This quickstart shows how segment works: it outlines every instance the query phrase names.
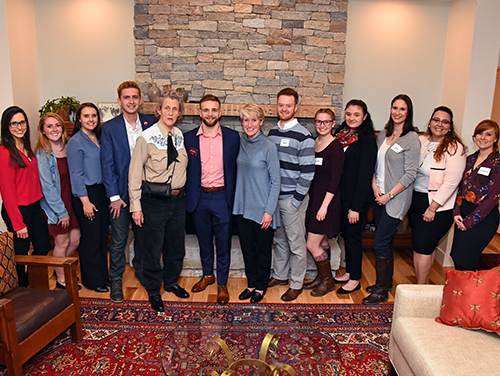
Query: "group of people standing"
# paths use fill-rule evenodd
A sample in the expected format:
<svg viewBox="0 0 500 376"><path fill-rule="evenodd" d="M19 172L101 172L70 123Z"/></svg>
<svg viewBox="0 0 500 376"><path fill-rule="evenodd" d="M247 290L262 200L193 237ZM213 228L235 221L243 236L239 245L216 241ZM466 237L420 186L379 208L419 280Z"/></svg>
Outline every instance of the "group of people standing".
<svg viewBox="0 0 500 376"><path fill-rule="evenodd" d="M125 250L130 225L134 232L135 255L133 262L136 276L147 291L153 310L164 311L161 289L187 299L190 294L177 283L183 266L186 210L192 214L199 245L203 275L190 290L196 294L218 281L217 303L229 302L228 281L234 215L244 259L248 286L238 298L260 303L269 287L289 285L281 300L294 301L305 289L320 297L334 290L335 283L344 284L336 293L347 294L360 289L364 221L372 203L376 229L374 244L377 279L362 303L375 304L387 301L393 278L393 235L407 211L413 236L414 264L418 283L427 283L437 244L455 222L456 228L452 254L457 270L473 270L499 225L498 200L500 193L498 140L499 130L495 121L485 120L477 126L473 136L479 150L466 159L464 145L454 129L452 110L442 106L434 110L425 133L419 137L413 125L413 106L410 97L400 94L392 100L390 119L376 139L373 124L365 102L356 99L347 102L343 124L336 128L335 115L330 109L319 109L315 116L316 139L297 121L298 93L289 87L277 93L278 124L265 136L262 131L264 112L257 104L246 105L239 112L244 135L220 125L221 105L218 98L208 94L199 101L201 126L184 134L175 125L182 117L183 97L170 89L157 99L156 117L138 113L143 100L137 83L126 80L117 89L122 114L102 125L96 105L84 102L78 109L72 137L68 140L64 122L57 114L47 113L40 118L35 153L30 146L28 118L22 109L13 105L4 111L1 121L2 132L0 192L3 199L2 216L9 231L15 232L14 246L17 254L27 254L32 242L35 254L47 254L50 249L49 233L54 237L54 256L70 256L79 248L82 285L98 292L108 292L115 303L123 301L122 277L125 269ZM346 273L336 278L331 274L329 238L339 234L345 239ZM304 284L309 250L317 267L317 278ZM66 288L62 269L56 268L57 288ZM18 268L20 285L29 284L23 268ZM107 267L107 245L109 224L112 230Z"/></svg>

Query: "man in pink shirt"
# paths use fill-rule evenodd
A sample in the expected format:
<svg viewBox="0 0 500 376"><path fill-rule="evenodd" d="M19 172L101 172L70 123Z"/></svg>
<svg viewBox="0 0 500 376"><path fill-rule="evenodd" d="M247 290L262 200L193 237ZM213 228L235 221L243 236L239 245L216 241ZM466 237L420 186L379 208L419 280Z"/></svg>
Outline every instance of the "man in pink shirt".
<svg viewBox="0 0 500 376"><path fill-rule="evenodd" d="M188 161L186 189L186 210L192 214L200 248L200 254L203 271L203 276L192 288L193 293L205 290L207 286L215 283L214 266L214 236L217 256L218 304L227 304L229 300L229 294L227 288L230 260L232 229L232 215L236 178L236 159L239 149L239 134L235 131L220 125L219 120L221 115L220 102L218 98L212 95L205 95L200 101L200 109L199 114L203 124L197 129L193 129L184 135L185 147L188 153Z"/></svg>

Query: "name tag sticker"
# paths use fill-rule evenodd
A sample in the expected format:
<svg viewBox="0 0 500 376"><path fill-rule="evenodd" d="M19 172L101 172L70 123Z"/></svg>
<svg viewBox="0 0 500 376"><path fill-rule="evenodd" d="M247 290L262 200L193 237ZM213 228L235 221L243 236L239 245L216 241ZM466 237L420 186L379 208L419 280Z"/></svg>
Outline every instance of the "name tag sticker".
<svg viewBox="0 0 500 376"><path fill-rule="evenodd" d="M393 144L391 148L394 152L399 153L402 151L403 151L403 149L399 144L395 143L396 144Z"/></svg>
<svg viewBox="0 0 500 376"><path fill-rule="evenodd" d="M486 176L490 176L489 175L491 171L491 168L485 167L480 167L479 171L478 169L478 174Z"/></svg>
<svg viewBox="0 0 500 376"><path fill-rule="evenodd" d="M315 165L317 165L321 166L323 163L323 158L321 157L316 157L315 160Z"/></svg>
<svg viewBox="0 0 500 376"><path fill-rule="evenodd" d="M284 147L288 147L290 142L290 140L288 139L282 139L280 142L280 146Z"/></svg>

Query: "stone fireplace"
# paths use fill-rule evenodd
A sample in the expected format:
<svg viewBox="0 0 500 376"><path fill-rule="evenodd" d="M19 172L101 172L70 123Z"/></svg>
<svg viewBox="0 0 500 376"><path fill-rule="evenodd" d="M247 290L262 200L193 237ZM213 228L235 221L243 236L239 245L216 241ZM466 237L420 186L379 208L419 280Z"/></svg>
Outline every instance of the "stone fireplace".
<svg viewBox="0 0 500 376"><path fill-rule="evenodd" d="M274 104L277 92L284 87L293 87L299 92L302 105L317 105L341 108L345 65L345 46L347 19L347 0L135 0L135 59L136 79L143 92L147 94L148 85L153 81L161 88L165 85L186 88L191 101L196 101L206 94L213 94L219 97L223 103L243 103Z"/></svg>

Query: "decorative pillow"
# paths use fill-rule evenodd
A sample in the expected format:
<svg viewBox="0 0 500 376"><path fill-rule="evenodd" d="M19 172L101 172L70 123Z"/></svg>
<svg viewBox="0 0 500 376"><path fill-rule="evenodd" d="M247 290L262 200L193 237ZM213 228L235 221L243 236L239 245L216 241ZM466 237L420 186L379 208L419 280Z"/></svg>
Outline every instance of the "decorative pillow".
<svg viewBox="0 0 500 376"><path fill-rule="evenodd" d="M500 266L491 269L474 272L449 270L445 270L445 283L441 307L440 314L435 321L445 324L455 326L460 326L470 329L482 329L491 332L500 332Z"/></svg>
<svg viewBox="0 0 500 376"><path fill-rule="evenodd" d="M13 234L8 232L0 233L0 296L10 291L18 286L18 278L16 269L15 258L14 246L13 241Z"/></svg>

